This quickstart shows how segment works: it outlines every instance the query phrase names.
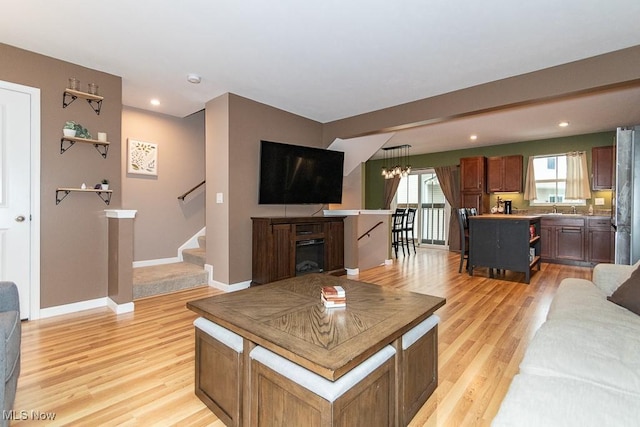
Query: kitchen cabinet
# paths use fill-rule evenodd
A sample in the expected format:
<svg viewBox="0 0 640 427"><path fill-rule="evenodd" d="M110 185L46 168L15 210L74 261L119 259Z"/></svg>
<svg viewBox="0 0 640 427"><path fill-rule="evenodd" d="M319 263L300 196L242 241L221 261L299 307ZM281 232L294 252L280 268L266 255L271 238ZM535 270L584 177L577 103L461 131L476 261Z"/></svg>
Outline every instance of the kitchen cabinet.
<svg viewBox="0 0 640 427"><path fill-rule="evenodd" d="M541 234L543 238L543 247L542 252L543 260L548 262L565 263L577 263L586 261L585 254L585 218L574 216L569 217L557 216L548 216L541 219Z"/></svg>
<svg viewBox="0 0 640 427"><path fill-rule="evenodd" d="M461 192L486 192L486 158L482 156L477 157L463 158L460 159L460 170Z"/></svg>
<svg viewBox="0 0 640 427"><path fill-rule="evenodd" d="M486 191L486 158L482 156L477 157L465 158L460 158L460 172L461 194L461 207L470 208L476 208L479 214L485 214L490 212L490 202L489 195Z"/></svg>
<svg viewBox="0 0 640 427"><path fill-rule="evenodd" d="M506 215L486 215L482 216L469 216L469 274L473 275L474 268L480 266L496 269L525 272L525 282L529 284L531 272L534 268L540 269L542 237L539 233L540 228L540 216Z"/></svg>
<svg viewBox="0 0 640 427"><path fill-rule="evenodd" d="M613 262L614 256L614 234L611 225L611 221L609 217L590 217L588 220L587 253L589 262L593 265L600 263L609 263Z"/></svg>
<svg viewBox="0 0 640 427"><path fill-rule="evenodd" d="M522 192L523 155L513 155L511 156L491 157L487 158L487 188L489 193L502 192Z"/></svg>
<svg viewBox="0 0 640 427"><path fill-rule="evenodd" d="M597 217L568 215L546 216L541 219L541 231L542 241L541 254L543 261L547 262L585 266L592 266L601 262L613 262L613 234L611 230L609 217Z"/></svg>
<svg viewBox="0 0 640 427"><path fill-rule="evenodd" d="M613 185L614 155L614 146L605 146L601 147L592 147L592 190L611 190Z"/></svg>

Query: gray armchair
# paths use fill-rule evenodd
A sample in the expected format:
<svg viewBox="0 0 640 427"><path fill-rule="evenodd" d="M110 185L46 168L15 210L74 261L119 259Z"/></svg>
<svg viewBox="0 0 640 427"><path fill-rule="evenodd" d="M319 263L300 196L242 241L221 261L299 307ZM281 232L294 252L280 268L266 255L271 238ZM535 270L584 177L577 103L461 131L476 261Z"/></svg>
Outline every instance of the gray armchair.
<svg viewBox="0 0 640 427"><path fill-rule="evenodd" d="M12 411L14 403L20 366L21 324L19 304L19 299L17 287L14 282L0 282L0 332L1 336L0 343L0 399L3 411ZM0 417L0 426L7 425L8 421L4 419L6 417Z"/></svg>

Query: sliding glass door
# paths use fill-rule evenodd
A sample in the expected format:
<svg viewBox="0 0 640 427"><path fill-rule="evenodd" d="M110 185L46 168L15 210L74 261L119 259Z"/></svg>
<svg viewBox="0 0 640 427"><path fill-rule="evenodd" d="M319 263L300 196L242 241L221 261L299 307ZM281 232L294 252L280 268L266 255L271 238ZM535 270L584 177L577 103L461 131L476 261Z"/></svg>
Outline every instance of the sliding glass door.
<svg viewBox="0 0 640 427"><path fill-rule="evenodd" d="M402 208L413 207L417 209L417 215L415 232L416 236L420 236L419 243L430 245L444 246L447 241L449 214L450 210L434 171L430 169L414 171L410 176L401 179L397 192L397 207Z"/></svg>

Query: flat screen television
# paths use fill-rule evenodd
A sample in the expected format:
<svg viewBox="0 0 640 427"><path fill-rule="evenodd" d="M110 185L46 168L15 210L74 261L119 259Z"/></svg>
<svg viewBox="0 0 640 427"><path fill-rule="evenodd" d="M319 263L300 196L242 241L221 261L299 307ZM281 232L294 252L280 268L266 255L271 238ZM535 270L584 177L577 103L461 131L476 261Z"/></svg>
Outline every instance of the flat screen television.
<svg viewBox="0 0 640 427"><path fill-rule="evenodd" d="M342 195L344 152L266 141L261 141L259 196L259 204L316 204L341 203Z"/></svg>

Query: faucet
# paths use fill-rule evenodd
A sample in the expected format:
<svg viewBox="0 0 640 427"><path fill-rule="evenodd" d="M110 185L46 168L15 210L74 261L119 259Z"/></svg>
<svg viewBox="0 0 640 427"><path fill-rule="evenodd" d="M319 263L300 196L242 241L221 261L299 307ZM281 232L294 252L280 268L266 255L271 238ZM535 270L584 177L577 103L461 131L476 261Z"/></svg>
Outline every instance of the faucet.
<svg viewBox="0 0 640 427"><path fill-rule="evenodd" d="M557 208L558 207L554 204L552 208L552 213L556 214L558 213Z"/></svg>
<svg viewBox="0 0 640 427"><path fill-rule="evenodd" d="M571 213L573 214L577 214L577 211L575 206L571 206Z"/></svg>

